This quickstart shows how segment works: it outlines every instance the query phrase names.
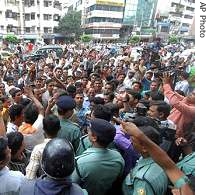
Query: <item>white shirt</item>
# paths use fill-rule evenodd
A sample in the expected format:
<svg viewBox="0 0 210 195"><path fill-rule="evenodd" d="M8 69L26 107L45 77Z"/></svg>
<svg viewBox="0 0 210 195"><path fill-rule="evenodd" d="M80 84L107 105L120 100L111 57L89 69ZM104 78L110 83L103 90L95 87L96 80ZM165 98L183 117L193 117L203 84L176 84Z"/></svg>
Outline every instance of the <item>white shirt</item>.
<svg viewBox="0 0 210 195"><path fill-rule="evenodd" d="M188 95L189 91L189 84L187 80L185 80L177 82L175 86L175 90L179 90L183 91L185 95Z"/></svg>
<svg viewBox="0 0 210 195"><path fill-rule="evenodd" d="M24 175L20 172L19 171L15 171L9 170L9 168L8 167L4 167L1 171L0 169L0 194L6 193L5 194L9 193L13 194L12 193L18 192L20 187L24 181L25 179Z"/></svg>
<svg viewBox="0 0 210 195"><path fill-rule="evenodd" d="M47 138L48 139L45 139L43 143L36 145L33 150L30 157L30 161L27 167L26 168L26 178L29 179L35 179L36 177L37 172L39 168L42 156L43 151L46 145L51 139Z"/></svg>
<svg viewBox="0 0 210 195"><path fill-rule="evenodd" d="M131 79L127 77L124 79L123 85L124 83L125 88L130 88L131 90L132 86L132 83L137 80L133 77Z"/></svg>
<svg viewBox="0 0 210 195"><path fill-rule="evenodd" d="M48 102L48 101L51 97L48 90L42 94L42 102L45 108L46 106L47 108Z"/></svg>
<svg viewBox="0 0 210 195"><path fill-rule="evenodd" d="M18 126L17 126L14 124L10 122L8 122L7 127L7 133L6 131L7 134L13 132L17 132L18 130Z"/></svg>

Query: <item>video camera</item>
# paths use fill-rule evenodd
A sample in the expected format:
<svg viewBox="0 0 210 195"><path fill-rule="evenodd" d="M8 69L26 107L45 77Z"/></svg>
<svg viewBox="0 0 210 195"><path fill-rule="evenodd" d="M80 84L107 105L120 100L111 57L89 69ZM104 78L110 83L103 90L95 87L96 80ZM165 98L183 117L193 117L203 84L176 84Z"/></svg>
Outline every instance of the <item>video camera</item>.
<svg viewBox="0 0 210 195"><path fill-rule="evenodd" d="M169 72L171 76L176 75L176 76L180 74L182 71L183 73L183 67L178 68L178 67L175 66L177 65L169 65L171 66L167 66L158 68L154 68L155 72L154 70L154 75L156 78L159 77L163 77L163 73L165 72ZM152 67L151 70L153 69Z"/></svg>
<svg viewBox="0 0 210 195"><path fill-rule="evenodd" d="M134 112L128 112L124 113L124 114L121 118L126 121L131 122L133 122L135 118L139 116L143 116L145 117L147 113L147 109L148 111L147 107L143 106L138 106L134 108L133 111Z"/></svg>

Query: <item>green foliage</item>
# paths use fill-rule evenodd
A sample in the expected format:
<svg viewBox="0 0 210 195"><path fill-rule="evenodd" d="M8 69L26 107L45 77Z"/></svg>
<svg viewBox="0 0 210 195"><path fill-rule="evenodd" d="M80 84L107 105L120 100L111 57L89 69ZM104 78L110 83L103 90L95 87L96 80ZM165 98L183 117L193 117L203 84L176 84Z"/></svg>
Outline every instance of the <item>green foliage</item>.
<svg viewBox="0 0 210 195"><path fill-rule="evenodd" d="M168 41L169 43L174 44L178 43L180 41L180 37L179 37L175 35L171 35L170 37L169 35Z"/></svg>
<svg viewBox="0 0 210 195"><path fill-rule="evenodd" d="M91 41L92 40L92 36L90 35L85 34L80 37L80 38L82 42L87 43Z"/></svg>
<svg viewBox="0 0 210 195"><path fill-rule="evenodd" d="M131 36L129 40L129 43L134 44L138 43L140 40L140 36Z"/></svg>
<svg viewBox="0 0 210 195"><path fill-rule="evenodd" d="M10 43L14 43L15 44L19 42L17 37L14 35L7 35L5 38L6 41Z"/></svg>
<svg viewBox="0 0 210 195"><path fill-rule="evenodd" d="M75 37L75 39L78 39L82 33L81 25L81 12L71 11L69 11L59 22L59 24L56 30L57 32L62 34L69 38L70 37Z"/></svg>

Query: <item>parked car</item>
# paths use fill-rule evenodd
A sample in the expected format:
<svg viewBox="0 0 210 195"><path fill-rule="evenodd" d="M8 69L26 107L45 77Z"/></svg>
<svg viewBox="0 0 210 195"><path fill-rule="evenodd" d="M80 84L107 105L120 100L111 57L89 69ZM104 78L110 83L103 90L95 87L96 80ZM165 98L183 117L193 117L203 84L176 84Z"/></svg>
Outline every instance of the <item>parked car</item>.
<svg viewBox="0 0 210 195"><path fill-rule="evenodd" d="M47 46L43 46L39 48L31 54L24 57L24 60L26 60L30 58L33 60L34 60L42 58L47 57L49 53L53 51L54 52L56 52L56 55L59 59L62 56L63 52L63 48L59 45L45 45Z"/></svg>

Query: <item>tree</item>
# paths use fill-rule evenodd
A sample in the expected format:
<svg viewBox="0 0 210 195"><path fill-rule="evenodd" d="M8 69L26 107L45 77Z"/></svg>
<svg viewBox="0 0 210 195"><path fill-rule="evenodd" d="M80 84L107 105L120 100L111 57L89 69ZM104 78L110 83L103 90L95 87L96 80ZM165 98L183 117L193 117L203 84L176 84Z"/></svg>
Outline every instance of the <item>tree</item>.
<svg viewBox="0 0 210 195"><path fill-rule="evenodd" d="M87 43L91 41L92 40L92 36L90 35L85 34L80 37L82 42Z"/></svg>
<svg viewBox="0 0 210 195"><path fill-rule="evenodd" d="M168 41L169 43L174 44L178 43L180 41L180 37L179 37L175 35L171 35L170 37L169 35Z"/></svg>
<svg viewBox="0 0 210 195"><path fill-rule="evenodd" d="M138 43L140 40L140 36L131 36L129 39L129 43L134 44Z"/></svg>
<svg viewBox="0 0 210 195"><path fill-rule="evenodd" d="M7 35L5 38L5 39L7 42L15 44L19 42L17 36L13 35Z"/></svg>
<svg viewBox="0 0 210 195"><path fill-rule="evenodd" d="M73 38L78 39L82 33L81 25L81 12L71 11L69 11L59 22L59 24L57 28L56 27L56 32L60 33L64 35L69 38L75 37Z"/></svg>

